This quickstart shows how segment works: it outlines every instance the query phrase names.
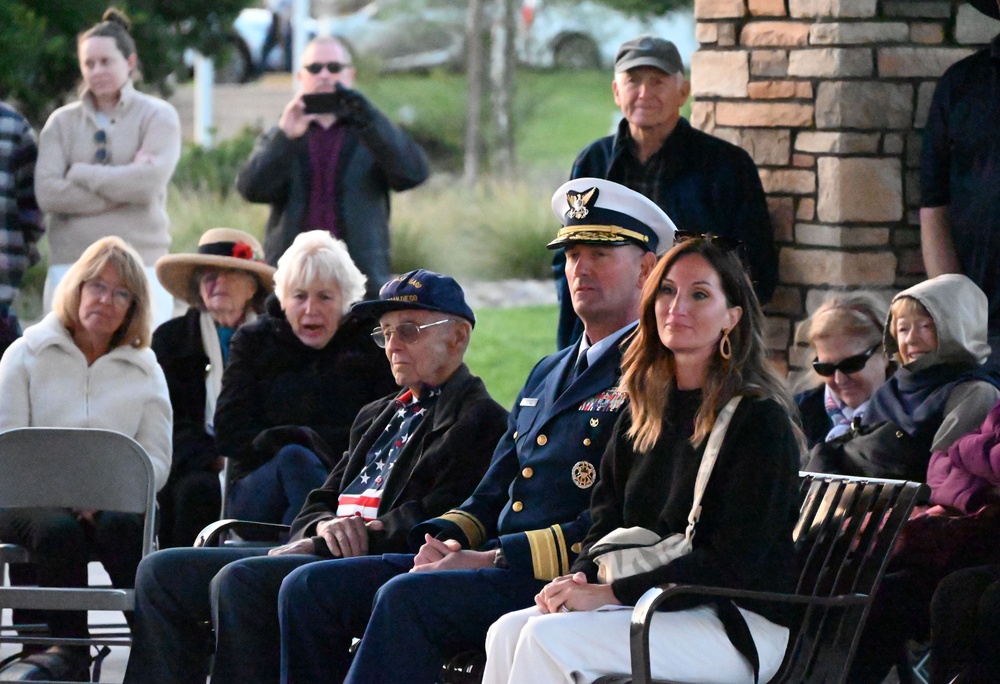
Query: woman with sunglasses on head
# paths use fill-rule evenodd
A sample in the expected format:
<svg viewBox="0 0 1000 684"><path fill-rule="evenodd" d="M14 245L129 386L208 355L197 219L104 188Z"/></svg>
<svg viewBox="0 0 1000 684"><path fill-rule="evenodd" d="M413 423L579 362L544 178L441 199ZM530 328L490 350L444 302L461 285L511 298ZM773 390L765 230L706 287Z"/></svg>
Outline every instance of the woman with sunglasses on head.
<svg viewBox="0 0 1000 684"><path fill-rule="evenodd" d="M535 597L535 607L502 616L488 631L485 684L557 683L584 684L609 673L631 671L628 639L631 609L647 589L669 582L755 590L787 591L794 583L792 532L798 512L799 432L793 420L794 405L766 356L762 333L763 315L748 277L735 253L713 240L698 237L681 242L662 257L643 287L638 327L623 358L622 386L631 398L602 459L590 506L593 522L571 574L554 579ZM769 680L779 668L787 644L789 616L784 609L750 600L684 599L665 603L651 621L652 675L658 679L726 684ZM608 575L599 567L598 542L609 533L643 528L660 539L687 531L702 459L730 415L704 491L689 553L644 566L637 574Z"/></svg>
<svg viewBox="0 0 1000 684"><path fill-rule="evenodd" d="M92 244L68 271L55 291L54 310L12 344L0 361L0 432L19 427L62 427L111 429L135 439L151 457L157 490L166 484L171 461L171 409L165 377L150 348L151 318L148 282L140 255L118 237L107 237ZM0 539L28 547L35 561L31 566L11 565L12 584L28 584L32 578L45 587L87 587L87 563L95 553L116 587L132 587L141 555L143 515L114 512L40 508L0 511ZM88 648L59 646L29 656L18 668L45 670L43 679L88 681ZM54 611L40 615L53 637L87 637L87 612ZM25 623L39 621L20 613L14 622Z"/></svg>
<svg viewBox="0 0 1000 684"><path fill-rule="evenodd" d="M263 522L290 524L311 491L321 486L348 446L350 428L361 407L398 389L383 351L371 341L371 324L348 312L352 304L363 299L366 280L349 256L345 245L323 230L301 233L278 262L274 277L275 296L267 299L263 316L239 329L233 337L215 413L215 440L221 455L231 458L234 482L228 495L232 517Z"/></svg>
<svg viewBox="0 0 1000 684"><path fill-rule="evenodd" d="M808 447L812 448L817 443L834 439L848 432L852 423L860 422L872 393L885 382L894 367L881 351L885 310L871 297L862 293L838 293L827 299L806 322L806 336L815 353L811 369L825 381L821 385L796 396Z"/></svg>
<svg viewBox="0 0 1000 684"><path fill-rule="evenodd" d="M157 281L151 265L167 253L170 242L169 221L166 209L167 187L180 155L180 122L176 111L169 103L136 90L132 79L139 62L128 18L116 9L107 9L101 22L78 35L77 48L83 84L80 100L55 110L41 131L35 177L36 197L45 214L49 247L49 266L45 288L46 310L51 302L51 294L70 266L91 242L112 234L123 238L136 249L147 265L153 299L154 326L172 318L173 298Z"/></svg>

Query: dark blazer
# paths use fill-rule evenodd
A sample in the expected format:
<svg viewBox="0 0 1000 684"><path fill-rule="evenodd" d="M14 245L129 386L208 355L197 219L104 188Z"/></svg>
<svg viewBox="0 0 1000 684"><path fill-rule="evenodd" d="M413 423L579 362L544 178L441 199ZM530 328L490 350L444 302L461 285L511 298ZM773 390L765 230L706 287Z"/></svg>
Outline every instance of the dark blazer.
<svg viewBox="0 0 1000 684"><path fill-rule="evenodd" d="M798 407L803 431L805 435L808 449L823 441L833 427L832 421L826 411L825 404L825 383L803 392L795 396L795 401Z"/></svg>
<svg viewBox="0 0 1000 684"><path fill-rule="evenodd" d="M440 514L464 500L471 492L487 469L495 444L505 430L507 411L490 397L482 381L463 364L442 388L442 393L400 454L387 481L378 511L378 520L384 524L384 531L369 533L370 554L407 551L407 533L417 523ZM372 402L360 411L351 432L350 449L330 475L323 487L312 492L292 526L293 539L314 535L317 523L335 517L340 492L352 482L370 461L370 450L399 407L395 396ZM324 541L318 537L314 541L318 555L330 555Z"/></svg>
<svg viewBox="0 0 1000 684"><path fill-rule="evenodd" d="M489 470L471 497L458 508L416 527L411 533L411 544L417 545L425 532L461 541L466 547L489 549L501 544L508 563L543 580L566 574L591 523L589 509L590 497L606 444L612 436L618 415L626 405L624 393L619 391L621 349L614 344L563 392L559 391L577 359L578 344L539 361L531 373L509 417L507 431L498 444Z"/></svg>
<svg viewBox="0 0 1000 684"><path fill-rule="evenodd" d="M175 477L191 472L212 470L219 454L213 436L207 433L205 428L206 376L209 360L203 348L200 324L200 311L192 306L184 315L165 322L154 331L151 345L167 381L173 414L173 457L170 474Z"/></svg>
<svg viewBox="0 0 1000 684"><path fill-rule="evenodd" d="M339 157L336 161L337 187L334 199L339 229L352 258L367 278L368 296L374 298L390 274L389 249L390 190L401 191L421 184L429 175L428 159L419 145L372 106L372 121L365 127L348 126ZM247 201L270 204L271 210L264 236L264 251L267 262L274 265L299 233L311 228L305 225L311 186L311 172L307 135L292 140L276 127L260 136L251 156L240 170L236 182L237 189Z"/></svg>
<svg viewBox="0 0 1000 684"><path fill-rule="evenodd" d="M239 479L269 460L280 448L289 444L300 444L314 450L332 468L348 448L350 428L361 408L370 402L398 389L384 353L370 338L371 323L349 314L343 318L335 335L323 349L315 349L304 345L295 335L273 295L267 302L267 313L236 332L231 342L229 364L225 372L215 417L216 440L220 453L232 459L234 477Z"/></svg>

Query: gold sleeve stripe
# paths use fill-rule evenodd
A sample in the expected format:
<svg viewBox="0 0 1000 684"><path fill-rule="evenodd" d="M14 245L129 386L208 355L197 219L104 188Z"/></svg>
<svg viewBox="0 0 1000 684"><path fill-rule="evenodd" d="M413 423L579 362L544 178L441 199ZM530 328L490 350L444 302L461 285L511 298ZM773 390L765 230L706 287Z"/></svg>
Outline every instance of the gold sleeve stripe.
<svg viewBox="0 0 1000 684"><path fill-rule="evenodd" d="M457 525L465 535L469 543L471 549L478 549L486 540L486 533L485 528L481 522L474 516L462 510L453 509L442 515L441 519L449 521Z"/></svg>
<svg viewBox="0 0 1000 684"><path fill-rule="evenodd" d="M567 574L569 569L565 541L561 529L557 524L546 529L529 531L525 533L529 542L535 578L541 580L550 580L556 577Z"/></svg>

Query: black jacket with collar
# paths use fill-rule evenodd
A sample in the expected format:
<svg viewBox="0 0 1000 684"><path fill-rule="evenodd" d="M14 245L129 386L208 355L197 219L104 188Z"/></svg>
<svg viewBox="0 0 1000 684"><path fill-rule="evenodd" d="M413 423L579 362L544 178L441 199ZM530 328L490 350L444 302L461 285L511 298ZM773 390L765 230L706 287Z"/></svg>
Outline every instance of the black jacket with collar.
<svg viewBox="0 0 1000 684"><path fill-rule="evenodd" d="M372 120L364 127L347 126L339 157L335 160L337 183L334 198L338 228L352 258L367 278L368 297L375 298L390 274L389 245L390 190L401 191L417 186L429 176L427 156L412 138L393 124L383 113L372 107ZM306 224L312 176L307 135L291 140L277 126L260 137L252 154L239 172L236 182L237 190L248 202L269 203L271 210L263 240L266 260L273 266L299 233L311 229Z"/></svg>
<svg viewBox="0 0 1000 684"><path fill-rule="evenodd" d="M411 551L406 542L407 533L418 523L438 515L462 502L474 489L486 471L495 447L506 427L507 411L490 397L483 382L463 364L444 385L440 396L400 454L387 481L378 511L378 519L385 526L382 531L369 533L369 554ZM317 523L335 517L340 492L352 482L367 464L370 450L398 408L395 395L372 402L360 411L351 431L350 450L331 473L323 487L312 492L292 526L292 539L314 536ZM316 550L321 556L329 553L323 539L315 538Z"/></svg>
<svg viewBox="0 0 1000 684"><path fill-rule="evenodd" d="M322 349L315 349L302 343L294 333L273 295L266 301L267 313L237 331L231 342L229 364L225 371L215 417L216 440L220 453L232 459L234 477L241 478L267 461L286 444L300 444L312 449L332 467L348 447L350 428L361 408L370 402L397 389L384 352L370 338L371 322L348 314L342 319L335 335Z"/></svg>
<svg viewBox="0 0 1000 684"><path fill-rule="evenodd" d="M165 322L154 331L151 346L164 373L167 382L173 414L173 456L170 474L175 477L191 472L213 469L219 453L213 436L205 429L206 375L209 360L202 344L199 309L191 307L184 315Z"/></svg>

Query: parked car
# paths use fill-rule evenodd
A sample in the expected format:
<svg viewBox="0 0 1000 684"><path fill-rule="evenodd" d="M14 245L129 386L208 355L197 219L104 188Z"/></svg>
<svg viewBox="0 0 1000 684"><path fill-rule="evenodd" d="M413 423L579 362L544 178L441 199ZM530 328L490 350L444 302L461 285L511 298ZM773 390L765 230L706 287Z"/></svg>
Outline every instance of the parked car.
<svg viewBox="0 0 1000 684"><path fill-rule="evenodd" d="M319 19L310 17L306 23L306 36L335 35L356 55L381 72L393 72L464 67L466 51L466 0L383 0L363 4L347 3L348 11ZM697 47L691 12L674 12L662 17L634 17L592 0L523 0L518 29L518 59L524 64L541 68L604 69L613 65L615 52L622 42L645 32L673 39L686 62ZM243 82L263 72L291 69L291 46L289 21L266 8L249 8L242 11L234 23L232 56L217 68L218 82Z"/></svg>
<svg viewBox="0 0 1000 684"><path fill-rule="evenodd" d="M611 69L618 47L625 41L642 34L651 34L674 41L686 65L697 48L694 31L694 20L691 12L679 11L660 16L641 17L630 15L593 0L581 0L577 2L542 0L525 0L522 10L523 24L520 49L522 62L529 65L546 68L591 69Z"/></svg>

